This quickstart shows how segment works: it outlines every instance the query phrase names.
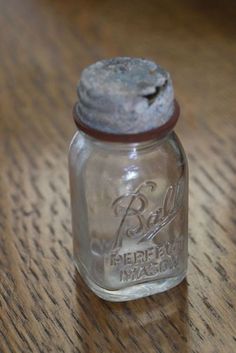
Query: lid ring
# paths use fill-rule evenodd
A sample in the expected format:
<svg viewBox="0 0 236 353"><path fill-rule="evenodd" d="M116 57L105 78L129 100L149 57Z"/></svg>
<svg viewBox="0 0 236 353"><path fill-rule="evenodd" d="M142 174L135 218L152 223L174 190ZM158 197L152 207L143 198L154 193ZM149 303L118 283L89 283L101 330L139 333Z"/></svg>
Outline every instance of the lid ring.
<svg viewBox="0 0 236 353"><path fill-rule="evenodd" d="M105 132L95 129L94 129L82 122L78 114L77 109L78 102L74 105L73 112L73 116L75 123L79 130L83 131L86 134L100 140L108 142L127 143L131 143L142 142L158 138L162 138L172 130L176 124L178 120L180 112L180 108L178 103L176 99L174 101L174 109L173 113L166 123L156 128L144 132L132 134L117 134Z"/></svg>

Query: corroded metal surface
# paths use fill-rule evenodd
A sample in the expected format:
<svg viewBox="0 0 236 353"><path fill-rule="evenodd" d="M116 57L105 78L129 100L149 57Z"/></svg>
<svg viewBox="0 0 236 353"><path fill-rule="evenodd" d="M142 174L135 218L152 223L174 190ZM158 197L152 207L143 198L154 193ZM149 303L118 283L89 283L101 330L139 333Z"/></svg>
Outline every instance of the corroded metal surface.
<svg viewBox="0 0 236 353"><path fill-rule="evenodd" d="M174 108L173 101L174 96L172 84L169 73L153 62L148 60L136 58L122 57L119 57L108 60L103 60L96 63L83 70L79 84L77 89L79 98L78 111L81 121L85 124L100 131L121 134L137 133L154 129L161 126L166 123L171 116Z"/></svg>

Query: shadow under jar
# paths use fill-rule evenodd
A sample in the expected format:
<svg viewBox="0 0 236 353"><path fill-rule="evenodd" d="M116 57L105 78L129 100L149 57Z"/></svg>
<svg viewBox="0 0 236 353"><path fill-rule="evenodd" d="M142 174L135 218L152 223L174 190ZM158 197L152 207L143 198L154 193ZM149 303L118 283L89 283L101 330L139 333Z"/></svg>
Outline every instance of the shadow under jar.
<svg viewBox="0 0 236 353"><path fill-rule="evenodd" d="M134 299L165 291L181 282L186 275L187 268L188 218L188 170L186 157L182 145L173 130L179 115L179 107L174 97L172 84L168 73L151 61L126 57L100 61L90 66L82 72L81 79L78 88L79 101L74 108L74 118L79 131L75 134L70 147L69 162L74 250L75 263L82 277L89 287L101 298L112 301L122 301Z"/></svg>

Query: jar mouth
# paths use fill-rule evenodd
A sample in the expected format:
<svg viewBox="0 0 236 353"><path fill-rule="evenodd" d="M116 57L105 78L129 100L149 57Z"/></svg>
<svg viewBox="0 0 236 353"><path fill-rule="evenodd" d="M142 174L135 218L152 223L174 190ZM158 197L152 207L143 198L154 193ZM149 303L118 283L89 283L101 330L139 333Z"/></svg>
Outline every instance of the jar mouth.
<svg viewBox="0 0 236 353"><path fill-rule="evenodd" d="M162 138L166 135L173 129L177 122L180 114L180 108L178 103L176 99L174 101L174 109L173 113L170 117L167 122L160 126L154 129L147 131L139 133L131 134L117 134L105 132L95 129L94 129L82 122L78 114L77 107L78 103L75 104L73 110L73 116L75 123L79 130L83 131L86 134L91 136L96 139L109 142L126 143L144 142L149 140Z"/></svg>

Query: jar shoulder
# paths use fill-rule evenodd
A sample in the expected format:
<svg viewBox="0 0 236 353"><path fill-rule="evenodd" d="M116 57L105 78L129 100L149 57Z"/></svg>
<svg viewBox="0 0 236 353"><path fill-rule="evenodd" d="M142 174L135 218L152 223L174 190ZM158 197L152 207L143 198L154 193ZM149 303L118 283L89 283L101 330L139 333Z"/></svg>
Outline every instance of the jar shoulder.
<svg viewBox="0 0 236 353"><path fill-rule="evenodd" d="M106 143L88 138L81 133L77 132L72 139L69 150L69 158L70 164L77 164L81 159L86 162L93 165L105 163L107 167L109 163L115 165L116 161L122 164L130 164L128 163L136 164L150 162L154 160L164 163L174 163L187 165L187 161L184 149L178 137L174 131L161 141L151 141L144 143L132 144L128 144Z"/></svg>

